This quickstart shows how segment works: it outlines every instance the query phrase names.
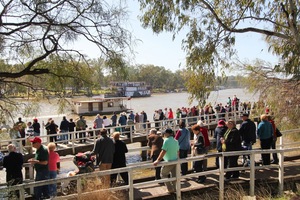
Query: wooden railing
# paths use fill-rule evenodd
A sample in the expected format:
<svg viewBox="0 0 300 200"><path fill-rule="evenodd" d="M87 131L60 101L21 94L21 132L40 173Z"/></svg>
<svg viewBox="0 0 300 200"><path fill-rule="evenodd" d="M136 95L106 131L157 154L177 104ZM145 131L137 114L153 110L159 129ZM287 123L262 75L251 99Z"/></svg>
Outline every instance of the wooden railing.
<svg viewBox="0 0 300 200"><path fill-rule="evenodd" d="M198 116L194 116L183 118L178 118L158 121L154 121L143 123L136 123L128 125L109 127L106 129L110 129L112 134L116 130L120 130L121 133L124 139L129 138L131 143L135 137L147 136L151 128L156 128L162 131L167 128L172 128L173 130L178 129L178 124L179 120L185 120L187 128L188 127L195 124L201 119L208 127L215 126L220 118L221 113L216 113L214 114ZM78 140L91 139L95 142L98 137L96 133L101 130L100 129L89 129L78 131L63 133L54 134L48 135L42 135L40 136L44 144L50 142L50 137L54 137L61 138L67 134L70 139L66 140L60 139L55 143L62 144L66 142L70 143L69 146L72 150L73 154L75 154L76 143ZM10 143L14 143L17 147L18 151L23 154L27 154L26 148L31 148L31 145L27 146L23 146L22 141L29 139L23 138L17 138L19 139L5 140L0 141L0 146L5 146ZM240 121L240 115L243 111L236 111L238 112L225 113L225 120L232 119L236 121ZM76 138L76 135L80 135L78 134L83 133L84 137L82 138ZM93 136L88 136L89 131L93 133ZM4 150L3 148L0 150Z"/></svg>
<svg viewBox="0 0 300 200"><path fill-rule="evenodd" d="M299 142L283 144L283 139L281 139L281 143L279 149L273 150L259 150L243 151L231 152L213 153L205 155L186 158L171 162L161 162L158 166L176 165L176 177L152 181L147 181L140 183L133 183L133 172L137 170L154 168L153 163L138 163L127 167L103 171L99 171L87 174L82 174L71 177L53 179L45 181L34 182L8 187L0 188L0 193L4 193L10 191L19 190L20 199L25 199L25 190L38 186L64 182L77 181L77 193L68 196L68 198L75 197L73 198L78 198L82 195L86 195L82 188L81 180L90 178L94 178L117 173L128 172L129 178L129 185L120 186L107 189L103 189L100 191L114 191L127 189L129 194L129 199L131 200L135 199L134 194L134 187L145 186L150 184L167 182L172 181L176 181L176 188L177 186L176 195L177 199L181 199L181 187L180 180L197 176L206 175L219 174L219 199L224 200L224 173L228 171L245 170L245 169L250 170L249 192L250 196L255 196L255 170L260 169L274 168L278 169L278 188L279 194L283 194L284 182L284 168L290 166L290 164L284 163L284 157L285 153L294 152L299 155L300 146L299 148ZM182 176L180 172L180 163L190 162L212 158L219 157L220 168L218 169L195 173ZM250 155L250 166L246 167L224 168L224 158L227 156L233 156L235 155ZM255 166L255 155L264 153L279 153L279 164L275 165ZM300 129L294 129L296 130L282 131L283 135L293 133L299 133ZM285 145L293 145L298 146L293 148L285 148ZM56 197L56 199L65 199L66 196L62 197ZM92 193L94 192L87 192Z"/></svg>

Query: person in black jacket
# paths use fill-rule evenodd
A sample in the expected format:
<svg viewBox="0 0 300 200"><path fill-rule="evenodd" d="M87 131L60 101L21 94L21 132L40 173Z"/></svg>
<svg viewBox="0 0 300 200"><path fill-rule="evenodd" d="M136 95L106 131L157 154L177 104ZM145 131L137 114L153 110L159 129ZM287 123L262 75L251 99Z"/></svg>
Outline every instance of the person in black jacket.
<svg viewBox="0 0 300 200"><path fill-rule="evenodd" d="M241 134L242 145L245 150L252 150L252 146L255 142L256 144L256 127L255 123L248 118L249 116L249 114L247 113L243 113L242 118L243 121L239 130L240 136ZM248 166L249 164L248 159L249 161L250 157L249 155L244 155L243 158L243 164L244 166Z"/></svg>
<svg viewBox="0 0 300 200"><path fill-rule="evenodd" d="M4 157L3 160L3 167L6 168L6 181L8 186L16 185L18 184L22 184L23 182L22 165L23 167L23 157L21 153L16 152L16 146L13 144L9 144L7 148L8 148L8 150L9 154ZM16 191L12 191L14 192L10 192L9 195L12 198L17 196L18 197L19 197L19 193Z"/></svg>
<svg viewBox="0 0 300 200"><path fill-rule="evenodd" d="M61 135L61 140L62 140L64 144L68 144L68 139L69 125L69 121L65 118L67 117L63 116L63 119L60 124L60 133L67 133L63 135Z"/></svg>
<svg viewBox="0 0 300 200"><path fill-rule="evenodd" d="M126 159L125 155L128 151L126 144L123 141L119 140L120 136L120 133L118 132L114 132L113 135L114 142L115 148L115 152L113 158L112 169L126 167ZM125 184L128 185L128 172L122 172L120 174ZM116 183L117 175L118 174L111 174L111 184L112 184Z"/></svg>
<svg viewBox="0 0 300 200"><path fill-rule="evenodd" d="M228 152L233 151L240 151L241 149L241 138L239 132L239 131L236 127L236 125L234 121L232 120L228 120L227 125L228 128L223 137L220 139L222 144L222 151ZM228 156L225 165L226 166L229 168L238 166L238 155L234 156ZM228 180L232 178L239 178L239 171L231 171L226 173L225 177L227 181Z"/></svg>
<svg viewBox="0 0 300 200"><path fill-rule="evenodd" d="M6 181L8 185L11 185L22 184L23 180L22 168L23 164L23 157L21 153L16 152L16 146L13 144L9 144L7 148L8 148L8 150L9 154L4 157L3 162L3 167L6 168Z"/></svg>

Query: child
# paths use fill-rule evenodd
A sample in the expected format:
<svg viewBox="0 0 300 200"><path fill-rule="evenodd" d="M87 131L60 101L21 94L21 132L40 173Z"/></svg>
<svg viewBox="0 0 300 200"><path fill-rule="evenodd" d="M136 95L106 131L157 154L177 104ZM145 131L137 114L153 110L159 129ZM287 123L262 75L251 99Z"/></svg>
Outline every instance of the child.
<svg viewBox="0 0 300 200"><path fill-rule="evenodd" d="M59 155L58 153L54 151L56 147L55 143L51 142L48 145L49 157L48 161L49 173L49 178L51 179L55 179L57 177L57 173L59 169L59 159L60 161ZM57 192L56 184L50 184L49 187L50 196L56 196Z"/></svg>

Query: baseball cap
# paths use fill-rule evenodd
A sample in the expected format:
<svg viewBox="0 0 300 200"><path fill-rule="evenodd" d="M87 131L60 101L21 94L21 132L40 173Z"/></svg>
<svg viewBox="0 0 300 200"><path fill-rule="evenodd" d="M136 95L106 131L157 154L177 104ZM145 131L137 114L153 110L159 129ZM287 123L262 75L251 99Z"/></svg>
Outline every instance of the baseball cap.
<svg viewBox="0 0 300 200"><path fill-rule="evenodd" d="M32 139L30 139L30 142L35 143L42 143L42 142L41 138L36 136L37 137L35 137Z"/></svg>

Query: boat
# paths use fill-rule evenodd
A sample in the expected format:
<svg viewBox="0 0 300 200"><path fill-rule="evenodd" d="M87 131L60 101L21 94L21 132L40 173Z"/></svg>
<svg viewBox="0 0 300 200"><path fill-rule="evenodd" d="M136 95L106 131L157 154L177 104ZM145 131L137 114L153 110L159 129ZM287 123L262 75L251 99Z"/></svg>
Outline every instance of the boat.
<svg viewBox="0 0 300 200"><path fill-rule="evenodd" d="M151 86L148 85L144 82L125 82L121 81L119 82L111 82L112 89L115 89L118 97L147 97L151 96Z"/></svg>
<svg viewBox="0 0 300 200"><path fill-rule="evenodd" d="M127 104L126 103L132 98L124 97L109 97L111 98L103 97L94 97L90 98L72 99L74 113L78 114L79 115L86 115L107 114L111 114L116 113L127 112L131 109L127 108Z"/></svg>

